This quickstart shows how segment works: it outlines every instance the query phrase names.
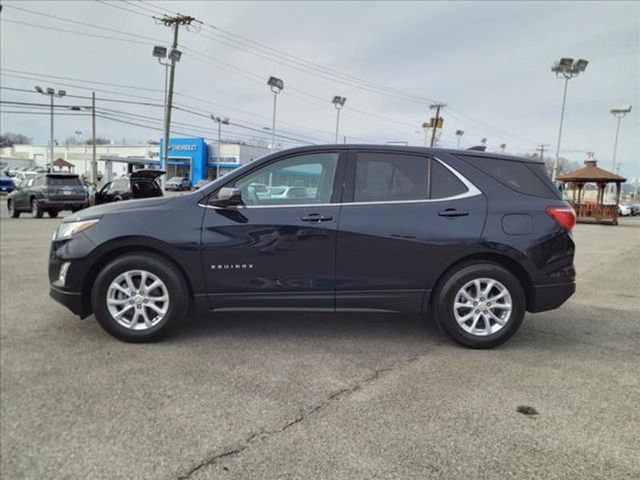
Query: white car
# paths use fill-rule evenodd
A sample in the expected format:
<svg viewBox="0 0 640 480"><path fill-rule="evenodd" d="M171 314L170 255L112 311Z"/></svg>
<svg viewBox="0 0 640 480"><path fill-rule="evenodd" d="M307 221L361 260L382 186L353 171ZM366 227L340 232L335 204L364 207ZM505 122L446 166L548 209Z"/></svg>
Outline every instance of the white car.
<svg viewBox="0 0 640 480"><path fill-rule="evenodd" d="M622 204L618 206L618 212L619 216L628 216L632 214L631 206Z"/></svg>

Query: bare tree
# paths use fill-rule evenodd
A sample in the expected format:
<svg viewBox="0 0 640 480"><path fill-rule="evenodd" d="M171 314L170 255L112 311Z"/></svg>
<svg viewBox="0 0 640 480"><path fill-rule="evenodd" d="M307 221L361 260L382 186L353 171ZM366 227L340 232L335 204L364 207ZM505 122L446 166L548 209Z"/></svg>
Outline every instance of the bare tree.
<svg viewBox="0 0 640 480"><path fill-rule="evenodd" d="M32 141L32 139L22 134L15 134L10 132L6 132L5 134L0 135L0 147L10 147L17 144L30 144Z"/></svg>

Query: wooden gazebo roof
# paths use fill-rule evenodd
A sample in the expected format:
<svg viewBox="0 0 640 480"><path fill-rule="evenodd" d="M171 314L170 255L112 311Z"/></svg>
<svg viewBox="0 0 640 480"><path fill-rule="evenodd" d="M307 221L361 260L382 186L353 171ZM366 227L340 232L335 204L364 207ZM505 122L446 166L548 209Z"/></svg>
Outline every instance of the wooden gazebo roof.
<svg viewBox="0 0 640 480"><path fill-rule="evenodd" d="M585 183L589 182L604 183L611 183L609 182L622 183L627 179L606 170L597 167L597 160L585 160L585 166L581 168L557 177L557 180L564 182Z"/></svg>
<svg viewBox="0 0 640 480"><path fill-rule="evenodd" d="M61 158L59 158L52 162L52 166L62 168L74 167L74 164L71 163Z"/></svg>

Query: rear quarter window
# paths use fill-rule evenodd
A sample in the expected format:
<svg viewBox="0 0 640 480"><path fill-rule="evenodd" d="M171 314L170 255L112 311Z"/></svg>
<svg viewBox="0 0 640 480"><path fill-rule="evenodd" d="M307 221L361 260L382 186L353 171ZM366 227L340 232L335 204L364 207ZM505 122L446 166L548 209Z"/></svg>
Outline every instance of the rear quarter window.
<svg viewBox="0 0 640 480"><path fill-rule="evenodd" d="M463 156L458 156L464 161L511 189L523 194L540 197L554 199L558 199L562 196L547 175L542 164L487 157Z"/></svg>

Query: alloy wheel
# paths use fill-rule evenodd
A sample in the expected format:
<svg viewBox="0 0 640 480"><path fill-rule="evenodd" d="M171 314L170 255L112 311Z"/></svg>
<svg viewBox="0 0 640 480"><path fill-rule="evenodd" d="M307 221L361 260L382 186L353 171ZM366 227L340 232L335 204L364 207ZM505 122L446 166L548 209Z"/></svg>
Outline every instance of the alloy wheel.
<svg viewBox="0 0 640 480"><path fill-rule="evenodd" d="M159 277L152 273L144 270L129 270L117 276L111 283L107 291L106 300L108 311L116 322L127 329L139 331L147 330L156 326L165 318L169 307L169 294L166 285Z"/></svg>
<svg viewBox="0 0 640 480"><path fill-rule="evenodd" d="M508 289L499 281L489 278L477 278L466 283L457 293L454 298L453 312L458 325L467 333L477 336L485 336L494 334L501 330L508 323L513 309L512 298Z"/></svg>

